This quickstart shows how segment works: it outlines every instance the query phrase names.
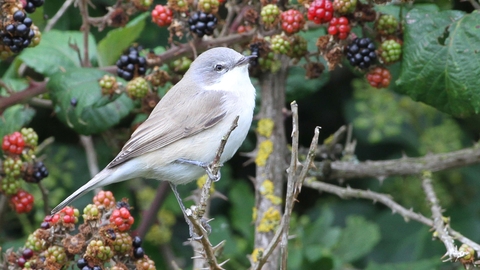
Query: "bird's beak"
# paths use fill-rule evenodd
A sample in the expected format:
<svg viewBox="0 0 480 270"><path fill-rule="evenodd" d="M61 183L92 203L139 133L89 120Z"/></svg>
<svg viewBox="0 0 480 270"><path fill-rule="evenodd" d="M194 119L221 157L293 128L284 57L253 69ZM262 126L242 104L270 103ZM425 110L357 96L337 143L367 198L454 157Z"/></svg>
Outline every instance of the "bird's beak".
<svg viewBox="0 0 480 270"><path fill-rule="evenodd" d="M244 65L249 64L251 60L257 57L256 55L252 55L248 56L245 56L240 59L235 66L240 66Z"/></svg>

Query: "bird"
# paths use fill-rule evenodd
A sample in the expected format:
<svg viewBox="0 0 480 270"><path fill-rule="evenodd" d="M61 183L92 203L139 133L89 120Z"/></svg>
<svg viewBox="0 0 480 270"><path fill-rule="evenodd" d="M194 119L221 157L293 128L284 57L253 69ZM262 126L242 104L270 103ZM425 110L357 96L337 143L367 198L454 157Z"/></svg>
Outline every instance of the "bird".
<svg viewBox="0 0 480 270"><path fill-rule="evenodd" d="M254 112L256 91L250 80L248 69L250 60L256 57L255 55L245 56L232 49L224 47L216 47L201 53L192 63L182 79L169 90L158 103L149 116L132 134L119 153L106 167L54 208L50 213L55 214L81 196L94 189L115 183L136 178L144 178L168 181L184 213L186 211L176 187L194 180L209 172L208 165L214 159L222 138L230 129L234 121L238 117L237 127L231 132L220 158L221 165L234 155L245 139L250 128Z"/></svg>

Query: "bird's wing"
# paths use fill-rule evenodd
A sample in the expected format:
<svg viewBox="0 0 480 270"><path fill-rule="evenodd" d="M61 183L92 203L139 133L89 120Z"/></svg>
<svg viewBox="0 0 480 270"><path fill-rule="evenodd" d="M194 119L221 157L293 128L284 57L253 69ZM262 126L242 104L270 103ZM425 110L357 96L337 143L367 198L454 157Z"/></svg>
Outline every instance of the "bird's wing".
<svg viewBox="0 0 480 270"><path fill-rule="evenodd" d="M133 158L149 152L155 151L181 139L194 135L213 126L222 120L226 116L226 112L224 104L225 100L225 96L229 92L221 91L202 91L195 94L187 99L179 100L174 100L170 99L163 104L172 101L179 103L174 106L163 106L161 101L146 121L139 126L114 160L108 164L107 168L113 168Z"/></svg>

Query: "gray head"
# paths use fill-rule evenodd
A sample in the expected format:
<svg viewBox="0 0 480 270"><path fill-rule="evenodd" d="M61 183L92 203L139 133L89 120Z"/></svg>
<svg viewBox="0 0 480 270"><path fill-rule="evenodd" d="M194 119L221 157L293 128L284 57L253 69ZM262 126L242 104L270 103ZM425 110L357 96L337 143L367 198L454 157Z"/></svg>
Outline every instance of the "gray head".
<svg viewBox="0 0 480 270"><path fill-rule="evenodd" d="M234 76L239 76L248 78L248 64L251 58L256 56L245 56L229 48L223 47L216 47L208 50L198 56L192 63L184 77L194 81L197 84L201 84L206 87L217 84L229 77Z"/></svg>

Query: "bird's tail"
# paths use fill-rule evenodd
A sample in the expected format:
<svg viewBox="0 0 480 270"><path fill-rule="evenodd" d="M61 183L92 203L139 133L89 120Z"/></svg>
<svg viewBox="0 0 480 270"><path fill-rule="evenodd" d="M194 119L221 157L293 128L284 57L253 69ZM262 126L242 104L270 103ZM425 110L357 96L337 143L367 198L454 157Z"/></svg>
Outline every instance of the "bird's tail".
<svg viewBox="0 0 480 270"><path fill-rule="evenodd" d="M93 188L104 186L107 181L103 181L112 174L111 173L109 169L104 169L96 175L92 179L69 196L54 208L51 212L52 215L58 212L65 207L70 204L75 200L80 197L84 195L91 190L95 189Z"/></svg>

